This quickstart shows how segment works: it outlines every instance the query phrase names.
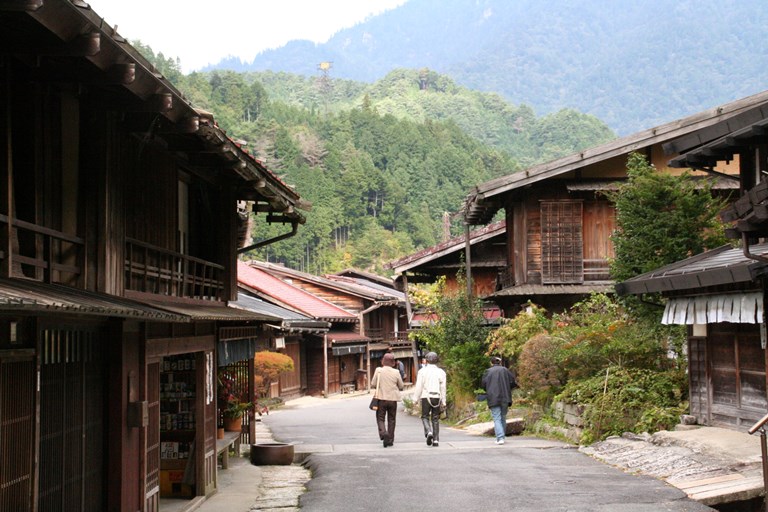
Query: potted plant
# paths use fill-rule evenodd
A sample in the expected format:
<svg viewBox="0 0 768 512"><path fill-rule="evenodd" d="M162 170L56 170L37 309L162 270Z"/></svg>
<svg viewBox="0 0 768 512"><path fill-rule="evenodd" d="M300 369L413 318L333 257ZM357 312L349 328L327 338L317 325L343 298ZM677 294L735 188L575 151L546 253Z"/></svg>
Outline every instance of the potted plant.
<svg viewBox="0 0 768 512"><path fill-rule="evenodd" d="M222 414L224 431L240 431L242 426L242 416L248 411L253 408L253 402L247 401L237 389L235 376L226 370L221 370L218 377L219 382L218 391L218 406Z"/></svg>

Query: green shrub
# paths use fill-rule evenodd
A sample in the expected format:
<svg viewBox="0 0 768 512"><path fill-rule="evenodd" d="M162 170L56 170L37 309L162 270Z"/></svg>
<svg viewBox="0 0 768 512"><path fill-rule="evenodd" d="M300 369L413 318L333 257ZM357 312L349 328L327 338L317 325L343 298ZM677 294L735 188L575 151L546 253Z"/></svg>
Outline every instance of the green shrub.
<svg viewBox="0 0 768 512"><path fill-rule="evenodd" d="M488 347L488 355L497 355L505 357L511 366L516 367L524 345L530 339L537 334L546 333L551 327L551 320L547 317L545 309L529 302L526 308L512 319L504 320L500 327L490 332L486 340Z"/></svg>
<svg viewBox="0 0 768 512"><path fill-rule="evenodd" d="M587 444L611 435L620 435L626 432L640 433L646 431L654 431L660 428L669 428L676 423L679 415L684 408L685 384L685 375L678 369L663 371L633 368L610 367L601 375L597 375L587 379L570 381L565 387L563 392L555 399L584 406L584 413L582 417L585 423L582 441Z"/></svg>

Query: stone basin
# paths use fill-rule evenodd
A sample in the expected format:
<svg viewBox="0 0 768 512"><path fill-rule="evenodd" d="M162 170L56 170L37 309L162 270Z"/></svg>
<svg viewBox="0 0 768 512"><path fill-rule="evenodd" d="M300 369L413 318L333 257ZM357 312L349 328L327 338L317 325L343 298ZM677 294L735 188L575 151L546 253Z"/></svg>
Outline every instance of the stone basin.
<svg viewBox="0 0 768 512"><path fill-rule="evenodd" d="M270 443L251 444L250 460L253 465L288 465L292 464L294 456L294 444L274 442Z"/></svg>

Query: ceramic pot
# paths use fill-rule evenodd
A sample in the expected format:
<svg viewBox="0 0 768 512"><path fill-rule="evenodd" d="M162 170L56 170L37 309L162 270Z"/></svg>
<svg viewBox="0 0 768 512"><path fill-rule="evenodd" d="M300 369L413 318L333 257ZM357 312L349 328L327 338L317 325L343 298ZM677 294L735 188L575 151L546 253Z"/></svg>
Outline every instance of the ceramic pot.
<svg viewBox="0 0 768 512"><path fill-rule="evenodd" d="M229 417L223 417L224 430L226 431L233 432L237 432L241 431L242 427L242 417L233 418Z"/></svg>
<svg viewBox="0 0 768 512"><path fill-rule="evenodd" d="M251 445L250 460L253 465L288 465L292 464L294 456L294 446L289 443L269 443L255 444Z"/></svg>

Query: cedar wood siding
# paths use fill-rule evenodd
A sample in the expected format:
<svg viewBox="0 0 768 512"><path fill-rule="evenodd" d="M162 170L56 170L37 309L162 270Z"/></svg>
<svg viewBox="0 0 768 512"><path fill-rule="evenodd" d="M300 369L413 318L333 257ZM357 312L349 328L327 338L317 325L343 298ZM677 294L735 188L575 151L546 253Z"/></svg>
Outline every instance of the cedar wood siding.
<svg viewBox="0 0 768 512"><path fill-rule="evenodd" d="M517 284L543 284L542 235L542 201L569 201L582 202L581 240L584 251L575 257L584 259L584 282L608 279L608 258L613 257L613 246L609 238L615 227L615 208L606 199L595 197L582 199L562 193L552 194L542 190L530 192L524 200L508 205L507 210L513 212L511 222L507 222L508 244L508 260ZM518 236L521 232L526 233L525 237ZM525 239L525 246L521 243Z"/></svg>
<svg viewBox="0 0 768 512"><path fill-rule="evenodd" d="M353 312L358 312L365 309L365 304L363 299L352 295L348 295L328 288L328 287L319 286L313 283L298 279L292 279L290 283L295 286L348 311Z"/></svg>

